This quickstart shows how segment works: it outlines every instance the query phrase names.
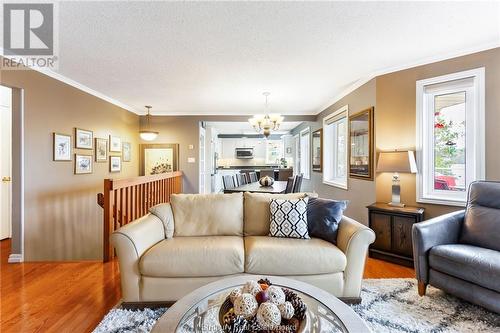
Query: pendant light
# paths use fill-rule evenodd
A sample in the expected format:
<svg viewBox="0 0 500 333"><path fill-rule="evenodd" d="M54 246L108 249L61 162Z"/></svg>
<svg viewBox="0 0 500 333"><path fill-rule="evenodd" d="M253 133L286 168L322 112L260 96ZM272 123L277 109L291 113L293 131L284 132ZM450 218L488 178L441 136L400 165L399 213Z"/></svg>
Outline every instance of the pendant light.
<svg viewBox="0 0 500 333"><path fill-rule="evenodd" d="M153 107L148 105L144 107L147 109L146 122L147 122L145 130L140 130L140 138L146 141L153 141L158 136L159 132L155 131L152 131L150 125L150 109Z"/></svg>

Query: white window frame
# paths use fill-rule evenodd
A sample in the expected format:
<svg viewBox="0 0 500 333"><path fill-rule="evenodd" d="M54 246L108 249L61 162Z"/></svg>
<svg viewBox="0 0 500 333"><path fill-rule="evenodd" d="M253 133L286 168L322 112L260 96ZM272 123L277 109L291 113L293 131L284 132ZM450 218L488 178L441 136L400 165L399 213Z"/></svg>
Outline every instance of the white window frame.
<svg viewBox="0 0 500 333"><path fill-rule="evenodd" d="M311 144L310 127L306 127L306 128L300 131L299 136L300 158L300 172L298 173L302 173L304 179L310 179L311 163ZM307 154L305 154L302 150L302 139L304 136L308 136L307 137L306 141L308 149L307 150Z"/></svg>
<svg viewBox="0 0 500 333"><path fill-rule="evenodd" d="M348 150L349 122L348 123L349 112L348 105L346 105L332 113L324 118L323 119L323 152L324 156L323 161L323 183L327 185L348 190L348 176L347 167L349 151ZM346 135L345 146L346 156L344 162L346 172L344 177L331 179L330 176L333 172L334 166L338 164L335 158L337 155L336 151L338 146L334 138L330 138L327 128L329 121L334 118L340 117L346 121Z"/></svg>
<svg viewBox="0 0 500 333"><path fill-rule="evenodd" d="M434 150L433 146L434 102L434 96L460 91L466 91L466 181L466 189L473 180L481 180L485 178L485 67L460 72L422 80L416 81L416 120L417 124L416 139L417 145L416 149L418 170L417 177L417 202L456 206L465 206L467 198L467 191L459 192L434 190ZM426 93L426 87L439 84L444 86L435 93ZM459 82L468 79L472 80L472 85L465 87Z"/></svg>

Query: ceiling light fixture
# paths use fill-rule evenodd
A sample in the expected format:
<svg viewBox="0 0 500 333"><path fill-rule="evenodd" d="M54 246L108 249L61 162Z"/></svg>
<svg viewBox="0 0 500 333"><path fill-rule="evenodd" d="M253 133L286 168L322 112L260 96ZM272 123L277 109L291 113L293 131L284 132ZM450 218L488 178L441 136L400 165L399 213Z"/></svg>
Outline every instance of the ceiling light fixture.
<svg viewBox="0 0 500 333"><path fill-rule="evenodd" d="M154 131L152 131L150 125L150 109L153 107L148 105L144 107L147 109L146 121L147 123L145 130L139 130L140 138L146 141L151 141L155 140L159 133L160 132Z"/></svg>
<svg viewBox="0 0 500 333"><path fill-rule="evenodd" d="M275 131L279 129L280 125L284 119L280 114L273 114L267 113L264 115L256 115L249 119L248 121L258 133L262 133L267 139L271 135L271 131ZM264 92L265 100L266 112L269 112L268 105L268 98L270 94L269 92Z"/></svg>

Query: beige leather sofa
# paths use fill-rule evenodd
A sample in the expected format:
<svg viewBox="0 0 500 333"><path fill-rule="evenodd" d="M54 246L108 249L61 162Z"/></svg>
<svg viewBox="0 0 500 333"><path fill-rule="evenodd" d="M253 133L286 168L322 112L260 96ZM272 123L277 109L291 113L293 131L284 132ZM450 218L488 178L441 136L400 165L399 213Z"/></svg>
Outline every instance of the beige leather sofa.
<svg viewBox="0 0 500 333"><path fill-rule="evenodd" d="M112 234L111 240L116 249L120 266L123 302L168 302L177 300L191 291L208 283L228 276L245 275L271 276L276 275L297 279L321 288L338 297L359 298L362 278L368 246L376 239L373 230L345 216L339 226L337 245L315 238L308 240L268 237L270 222L269 203L271 194L236 193L203 195L183 194L173 196L170 204L163 204L153 207L149 214L121 228ZM289 198L304 197L303 193L274 195L273 198Z"/></svg>

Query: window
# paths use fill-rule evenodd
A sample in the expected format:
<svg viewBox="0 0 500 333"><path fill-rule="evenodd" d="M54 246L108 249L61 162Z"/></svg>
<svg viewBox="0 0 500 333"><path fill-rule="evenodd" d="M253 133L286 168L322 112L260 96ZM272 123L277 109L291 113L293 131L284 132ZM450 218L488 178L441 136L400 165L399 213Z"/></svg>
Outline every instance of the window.
<svg viewBox="0 0 500 333"><path fill-rule="evenodd" d="M345 189L347 189L347 162L348 152L347 148L348 122L348 106L346 105L323 119L323 128L324 160L323 183Z"/></svg>
<svg viewBox="0 0 500 333"><path fill-rule="evenodd" d="M300 171L305 179L310 179L310 131L309 127L300 132Z"/></svg>
<svg viewBox="0 0 500 333"><path fill-rule="evenodd" d="M468 185L475 180L484 179L485 173L484 104L484 68L476 69L424 80L417 81L417 161L418 165L417 184L417 202L453 205L465 205Z"/></svg>

